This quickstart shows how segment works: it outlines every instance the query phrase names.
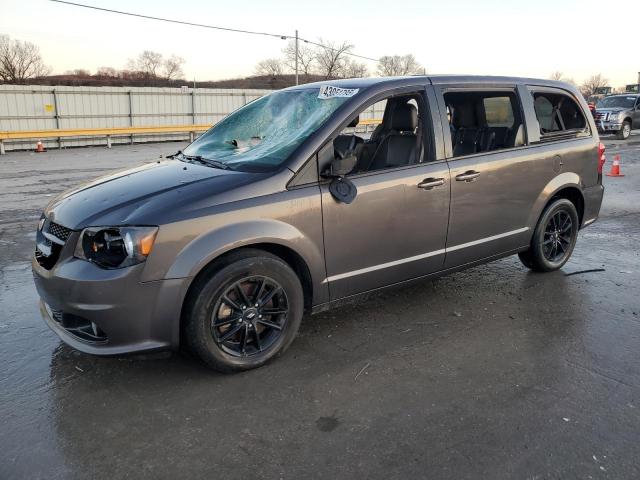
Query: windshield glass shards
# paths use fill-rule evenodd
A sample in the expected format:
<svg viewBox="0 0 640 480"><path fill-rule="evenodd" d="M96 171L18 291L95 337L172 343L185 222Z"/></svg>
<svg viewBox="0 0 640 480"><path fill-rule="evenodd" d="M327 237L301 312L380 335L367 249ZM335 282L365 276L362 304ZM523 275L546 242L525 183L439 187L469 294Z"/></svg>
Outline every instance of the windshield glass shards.
<svg viewBox="0 0 640 480"><path fill-rule="evenodd" d="M297 147L325 122L338 107L348 100L348 96L319 96L319 88L304 89L276 92L257 99L225 118L187 147L184 151L186 157L197 157L223 163L233 169L258 172L273 170L281 165Z"/></svg>

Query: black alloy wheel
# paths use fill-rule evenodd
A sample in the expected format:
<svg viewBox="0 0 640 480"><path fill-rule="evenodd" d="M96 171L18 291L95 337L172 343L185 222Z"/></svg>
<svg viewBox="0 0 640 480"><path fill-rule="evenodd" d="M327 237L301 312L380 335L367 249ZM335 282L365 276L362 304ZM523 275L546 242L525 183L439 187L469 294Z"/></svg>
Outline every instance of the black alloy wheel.
<svg viewBox="0 0 640 480"><path fill-rule="evenodd" d="M551 217L547 223L544 233L541 246L545 258L551 262L555 263L560 262L567 253L572 242L573 234L573 223L571 217L567 211L563 210L559 210Z"/></svg>
<svg viewBox="0 0 640 480"><path fill-rule="evenodd" d="M270 348L282 333L286 325L289 308L287 296L281 285L271 278L263 276L252 276L240 280L229 286L217 301L212 311L211 328L212 334L216 343L222 350L231 355L240 357L254 355Z"/></svg>
<svg viewBox="0 0 640 480"><path fill-rule="evenodd" d="M182 322L182 338L185 345L211 367L222 372L235 372L260 367L286 350L297 334L304 311L304 293L300 279L291 266L282 259L266 251L248 248L244 248L226 255L215 261L199 274L186 299Z"/></svg>
<svg viewBox="0 0 640 480"><path fill-rule="evenodd" d="M580 225L577 211L575 206L570 200L563 198L558 198L551 201L544 210L534 230L528 250L519 253L519 258L526 267L539 272L549 272L561 268L569 259L575 246Z"/></svg>

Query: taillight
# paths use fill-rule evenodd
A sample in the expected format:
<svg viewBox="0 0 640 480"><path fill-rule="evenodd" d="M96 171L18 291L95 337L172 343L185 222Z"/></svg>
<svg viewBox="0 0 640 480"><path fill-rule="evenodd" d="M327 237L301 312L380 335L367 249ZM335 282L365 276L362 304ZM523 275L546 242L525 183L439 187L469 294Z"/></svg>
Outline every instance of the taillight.
<svg viewBox="0 0 640 480"><path fill-rule="evenodd" d="M605 145L601 142L599 142L598 147L598 174L602 174L604 165L606 160L605 149Z"/></svg>

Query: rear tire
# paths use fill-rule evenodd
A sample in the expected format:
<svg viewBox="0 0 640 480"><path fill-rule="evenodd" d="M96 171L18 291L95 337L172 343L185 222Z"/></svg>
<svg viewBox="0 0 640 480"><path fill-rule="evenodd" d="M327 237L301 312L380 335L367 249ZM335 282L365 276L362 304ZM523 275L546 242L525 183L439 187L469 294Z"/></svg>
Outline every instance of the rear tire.
<svg viewBox="0 0 640 480"><path fill-rule="evenodd" d="M298 331L304 311L303 291L300 280L291 267L278 257L260 250L246 249L231 254L210 268L209 273L198 279L190 293L185 306L183 335L186 345L211 368L226 373L252 369L262 366L283 352L292 342Z"/></svg>
<svg viewBox="0 0 640 480"><path fill-rule="evenodd" d="M548 272L560 269L569 259L574 249L579 228L579 218L574 204L566 199L558 199L551 202L544 210L535 228L530 247L527 251L519 253L520 260L526 267L538 272Z"/></svg>
<svg viewBox="0 0 640 480"><path fill-rule="evenodd" d="M631 126L630 122L626 121L624 121L621 128L617 133L617 138L621 140L625 140L629 138L631 131Z"/></svg>

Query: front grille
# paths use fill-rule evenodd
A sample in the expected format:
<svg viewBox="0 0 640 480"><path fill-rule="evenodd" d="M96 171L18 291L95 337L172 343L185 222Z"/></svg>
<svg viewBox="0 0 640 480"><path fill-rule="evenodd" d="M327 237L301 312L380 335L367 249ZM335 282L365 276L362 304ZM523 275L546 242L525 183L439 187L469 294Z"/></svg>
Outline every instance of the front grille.
<svg viewBox="0 0 640 480"><path fill-rule="evenodd" d="M82 317L64 312L60 310L49 308L53 320L61 326L69 334L86 343L97 344L106 343L108 339L106 334L94 323Z"/></svg>
<svg viewBox="0 0 640 480"><path fill-rule="evenodd" d="M47 232L56 237L64 242L67 240L73 231L70 229L59 224L52 222L48 222Z"/></svg>
<svg viewBox="0 0 640 480"><path fill-rule="evenodd" d="M609 113L605 112L596 112L595 119L599 121L607 121L608 119Z"/></svg>

